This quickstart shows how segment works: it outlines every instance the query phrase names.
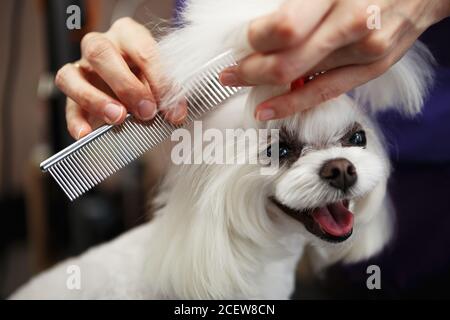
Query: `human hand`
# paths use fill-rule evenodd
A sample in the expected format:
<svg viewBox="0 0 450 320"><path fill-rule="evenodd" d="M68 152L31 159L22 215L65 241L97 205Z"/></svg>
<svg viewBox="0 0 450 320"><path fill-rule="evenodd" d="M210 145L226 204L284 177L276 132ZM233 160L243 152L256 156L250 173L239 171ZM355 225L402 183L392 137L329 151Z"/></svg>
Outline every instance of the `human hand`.
<svg viewBox="0 0 450 320"><path fill-rule="evenodd" d="M123 18L116 21L106 33L89 33L82 40L81 45L82 57L78 62L66 65L59 70L56 76L55 83L68 97L66 107L66 117L68 130L75 139L79 139L92 131L94 127L102 123L117 124L123 122L128 112L142 120L151 120L156 114L158 109L157 104L166 89L160 84L165 83L159 67L155 41L149 31L142 25L129 18ZM183 121L187 113L186 105L181 103L165 115L168 120L178 124Z"/></svg>
<svg viewBox="0 0 450 320"><path fill-rule="evenodd" d="M244 59L237 66L229 68L222 73L220 79L222 84L230 86L275 85L288 85L300 77L311 75L324 70L328 71L308 83L283 95L268 100L257 106L255 115L258 120L264 121L285 117L297 112L317 105L378 77L386 71L402 57L424 30L450 14L450 0L318 0L313 1L301 0L287 0L276 13L251 21L248 33L249 42L256 52ZM368 8L374 4L380 9L381 19L381 29L368 29L367 22L369 17Z"/></svg>

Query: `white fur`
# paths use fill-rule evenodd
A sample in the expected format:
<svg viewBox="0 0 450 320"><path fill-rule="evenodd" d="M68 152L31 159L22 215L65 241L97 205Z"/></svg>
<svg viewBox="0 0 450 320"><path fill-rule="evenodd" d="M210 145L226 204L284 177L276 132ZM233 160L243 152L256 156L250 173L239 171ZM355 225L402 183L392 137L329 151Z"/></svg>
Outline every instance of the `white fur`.
<svg viewBox="0 0 450 320"><path fill-rule="evenodd" d="M435 63L433 56L423 43L416 42L412 49L408 51L402 59L391 67L386 73L364 85L354 89L354 97L358 104L367 108L374 112L378 112L396 106L401 113L407 116L413 116L420 112L430 84L433 80L433 71L430 66Z"/></svg>
<svg viewBox="0 0 450 320"><path fill-rule="evenodd" d="M258 165L185 165L170 169L155 203L160 206L153 221L109 243L91 250L80 257L65 262L34 279L15 294L13 298L279 298L287 299L294 289L295 269L306 245L313 246L313 266L318 270L339 260L350 262L365 259L380 251L391 236L392 225L386 192L386 185L389 174L389 164L380 134L368 115L362 111L361 103L375 111L395 106L409 115L419 111L431 72L421 54L413 50L384 75L353 91L353 98L343 95L322 105L284 120L256 123L252 115L257 103L284 91L285 87L257 87L242 96L232 99L216 112L207 116L205 127L234 128L260 127L265 128L286 128L297 136L306 146L301 157L290 167L282 167L272 176L261 176ZM191 0L185 15L186 27L161 40L160 48L168 78L180 83L212 57L231 48L241 55L250 53L251 49L246 40L246 25L254 18L275 10L283 0ZM287 216L268 201L268 196L275 195L285 204L297 209L321 205L339 199L342 195L318 179L317 170L325 160L343 156L352 161L358 171L358 182L352 190L351 210L355 213L354 235L342 244L329 244L309 233L302 224ZM353 147L343 148L338 141L353 122L359 122L367 132L368 144L366 149ZM66 267L74 263L81 267L83 279L82 290L70 291L65 287Z"/></svg>

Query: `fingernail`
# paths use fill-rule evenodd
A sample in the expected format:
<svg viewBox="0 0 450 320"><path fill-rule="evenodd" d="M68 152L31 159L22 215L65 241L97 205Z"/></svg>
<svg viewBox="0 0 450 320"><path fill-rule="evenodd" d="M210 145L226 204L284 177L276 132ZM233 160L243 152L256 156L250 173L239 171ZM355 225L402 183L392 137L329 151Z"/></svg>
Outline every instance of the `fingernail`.
<svg viewBox="0 0 450 320"><path fill-rule="evenodd" d="M149 100L142 100L138 105L137 111L139 116L142 120L148 120L153 119L157 112L156 104L153 102Z"/></svg>
<svg viewBox="0 0 450 320"><path fill-rule="evenodd" d="M235 73L232 71L224 70L220 75L219 79L221 84L225 86L238 86L240 85L240 81L239 80Z"/></svg>
<svg viewBox="0 0 450 320"><path fill-rule="evenodd" d="M180 102L177 107L176 107L170 111L170 118L172 122L177 122L175 123L181 122L184 120L187 114L186 105L185 107L185 102Z"/></svg>
<svg viewBox="0 0 450 320"><path fill-rule="evenodd" d="M113 124L120 120L124 111L123 107L120 106L112 103L108 103L110 104L107 104L104 111L106 119L106 122Z"/></svg>
<svg viewBox="0 0 450 320"><path fill-rule="evenodd" d="M264 109L257 112L257 117L256 115L257 120L262 121L266 121L271 120L275 118L275 114L274 110L270 109Z"/></svg>
<svg viewBox="0 0 450 320"><path fill-rule="evenodd" d="M76 140L79 140L82 136L82 134L84 130L84 126L82 125L78 128L78 132Z"/></svg>

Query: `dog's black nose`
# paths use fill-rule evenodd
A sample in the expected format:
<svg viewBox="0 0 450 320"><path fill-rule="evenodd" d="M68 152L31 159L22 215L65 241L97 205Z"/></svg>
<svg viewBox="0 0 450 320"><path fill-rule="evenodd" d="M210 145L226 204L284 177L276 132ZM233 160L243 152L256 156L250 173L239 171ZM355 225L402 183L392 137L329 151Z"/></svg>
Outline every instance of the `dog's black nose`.
<svg viewBox="0 0 450 320"><path fill-rule="evenodd" d="M329 182L332 186L345 192L356 183L357 177L356 169L352 163L346 159L340 158L336 158L338 159L333 159L326 162L325 163L320 170L319 174L322 179Z"/></svg>

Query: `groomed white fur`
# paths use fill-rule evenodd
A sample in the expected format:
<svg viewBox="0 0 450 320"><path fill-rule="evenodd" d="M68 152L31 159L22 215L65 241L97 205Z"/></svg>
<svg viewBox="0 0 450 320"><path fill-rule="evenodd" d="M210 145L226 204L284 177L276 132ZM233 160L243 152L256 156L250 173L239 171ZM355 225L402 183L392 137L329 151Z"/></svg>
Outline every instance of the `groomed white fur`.
<svg viewBox="0 0 450 320"><path fill-rule="evenodd" d="M342 260L352 262L365 259L379 252L390 238L392 226L386 192L386 184L389 174L389 164L380 135L361 105L370 107L373 112L395 106L408 115L419 112L431 73L427 60L429 56L425 48L410 52L387 73L354 91L351 96L343 95L311 110L284 120L256 124L252 115L256 103L282 92L285 88L259 87L242 96L232 99L216 112L207 117L205 127L234 128L262 127L267 128L286 128L307 146L298 160L290 168L282 167L272 176L261 176L258 165L185 165L171 169L155 202L162 207L153 221L126 234L114 241L92 249L80 257L65 262L34 279L15 294L12 298L72 298L81 299L104 298L270 298L287 299L294 289L295 269L306 245L313 246L314 267L318 270L336 261ZM232 47L240 55L249 54L251 50L246 40L246 25L254 18L275 10L283 0L192 0L185 14L186 26L161 41L160 48L168 78L180 83L208 60ZM351 208L355 215L354 234L344 243L330 244L309 233L302 224L285 215L268 201L268 196L274 195L285 204L297 209L307 208L338 200L342 196L318 179L317 170L325 160L343 156L353 162L358 172L358 182L352 190ZM356 122L360 123L367 133L368 145L366 149L354 147L344 148L338 143L346 128ZM67 265L80 265L82 278L82 290L66 289Z"/></svg>

